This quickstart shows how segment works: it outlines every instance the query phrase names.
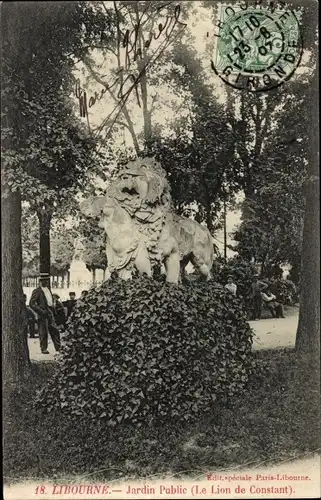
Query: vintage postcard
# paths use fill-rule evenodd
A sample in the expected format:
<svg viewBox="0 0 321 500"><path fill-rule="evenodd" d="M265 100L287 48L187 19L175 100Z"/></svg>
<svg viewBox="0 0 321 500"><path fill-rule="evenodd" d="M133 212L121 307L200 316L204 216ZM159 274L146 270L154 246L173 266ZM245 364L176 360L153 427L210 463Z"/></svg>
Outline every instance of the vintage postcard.
<svg viewBox="0 0 321 500"><path fill-rule="evenodd" d="M4 493L5 500L134 499L203 499L320 498L320 299L318 3L314 0L250 0L96 1L1 2L2 189L1 193Z"/></svg>

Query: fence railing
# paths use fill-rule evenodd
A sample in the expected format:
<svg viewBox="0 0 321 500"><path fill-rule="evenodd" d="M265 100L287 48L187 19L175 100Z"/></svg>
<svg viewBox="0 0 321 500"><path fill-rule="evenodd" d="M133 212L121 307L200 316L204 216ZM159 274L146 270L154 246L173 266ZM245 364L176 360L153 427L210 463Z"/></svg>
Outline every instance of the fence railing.
<svg viewBox="0 0 321 500"><path fill-rule="evenodd" d="M62 280L51 278L50 283L51 288L58 289L65 289L63 290L69 289L73 287L87 289L94 285L98 285L102 283L102 280L96 280L95 282L92 280L88 281L76 280ZM33 278L29 277L23 277L22 280L22 286L27 287L36 288L39 284L39 278L37 277Z"/></svg>

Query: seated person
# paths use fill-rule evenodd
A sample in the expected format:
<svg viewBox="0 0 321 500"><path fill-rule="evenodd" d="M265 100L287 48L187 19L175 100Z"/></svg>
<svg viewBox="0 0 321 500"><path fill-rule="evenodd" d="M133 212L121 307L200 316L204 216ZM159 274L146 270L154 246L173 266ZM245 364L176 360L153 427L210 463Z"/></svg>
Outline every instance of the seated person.
<svg viewBox="0 0 321 500"><path fill-rule="evenodd" d="M229 292L235 296L236 296L237 287L238 286L234 283L233 278L231 275L227 277L227 282L225 286L225 287Z"/></svg>
<svg viewBox="0 0 321 500"><path fill-rule="evenodd" d="M268 289L263 292L261 292L261 295L263 302L267 307L271 313L273 318L285 318L284 313L283 304L280 303L276 301L276 296Z"/></svg>
<svg viewBox="0 0 321 500"><path fill-rule="evenodd" d="M65 311L60 299L59 295L55 294L53 294L53 312L56 323L58 327L62 327L65 325L66 319Z"/></svg>

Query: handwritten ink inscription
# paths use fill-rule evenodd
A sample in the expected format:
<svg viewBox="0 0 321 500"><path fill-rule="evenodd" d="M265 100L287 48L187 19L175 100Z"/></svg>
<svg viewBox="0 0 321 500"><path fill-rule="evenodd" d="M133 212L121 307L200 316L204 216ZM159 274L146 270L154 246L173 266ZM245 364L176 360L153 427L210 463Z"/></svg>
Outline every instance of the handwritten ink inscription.
<svg viewBox="0 0 321 500"><path fill-rule="evenodd" d="M101 90L90 95L81 87L80 78L76 82L74 92L79 104L79 113L82 118L88 118L88 111L98 102L102 100L107 92L112 90L116 93L116 97L119 101L119 108L125 102L133 90L137 90L137 86L141 79L145 74L148 66L151 66L164 52L171 42L170 38L176 27L180 26L183 30L187 25L180 20L181 10L179 5L175 5L173 15L165 14L165 19L158 23L157 29L149 33L148 37L144 42L143 33L143 29L150 17L144 18L147 8L137 17L137 21L132 30L127 29L123 34L120 28L120 16L116 8L118 28L117 50L119 55L121 48L124 52L124 65L118 68L115 79L111 82L101 88ZM154 40L159 40L162 35L163 38L160 44L151 55L147 55L146 51L151 48ZM171 2L156 9L156 14L164 15L160 12L170 5ZM138 69L126 74L131 68L135 61ZM140 102L138 92L136 92L137 102L140 107Z"/></svg>

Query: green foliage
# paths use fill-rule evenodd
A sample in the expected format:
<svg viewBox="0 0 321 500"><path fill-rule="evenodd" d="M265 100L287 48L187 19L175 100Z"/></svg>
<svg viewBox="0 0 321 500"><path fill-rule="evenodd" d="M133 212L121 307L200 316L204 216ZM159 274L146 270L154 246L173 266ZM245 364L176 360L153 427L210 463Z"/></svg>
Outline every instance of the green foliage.
<svg viewBox="0 0 321 500"><path fill-rule="evenodd" d="M237 243L235 249L242 257L260 264L264 275L271 274L271 268L277 265L288 263L292 265L300 260L302 239L304 204L304 184L306 177L311 135L314 125L307 112L311 98L309 91L311 75L311 70L298 75L285 86L278 87L267 93L256 94L243 92L239 93L227 88L230 123L233 128L236 154L235 163L236 177L246 197L242 207L243 221L234 236Z"/></svg>
<svg viewBox="0 0 321 500"><path fill-rule="evenodd" d="M243 300L246 310L250 312L252 305L250 290L251 284L257 272L255 266L248 261L237 256L225 262L222 260L218 259L214 261L212 272L215 279L224 286L227 282L228 276L232 276L234 282L237 286L237 295ZM274 276L262 276L261 280L268 285L272 293L276 296L276 300L285 305L292 305L298 302L298 294L296 286L291 280L287 279L278 278Z"/></svg>
<svg viewBox="0 0 321 500"><path fill-rule="evenodd" d="M257 272L255 266L248 261L238 256L236 256L226 261L226 264L222 259L218 259L214 261L212 271L213 276L217 281L223 285L227 283L228 276L232 276L234 282L237 286L237 292L239 296L245 297L248 293L250 286L253 281L254 276Z"/></svg>
<svg viewBox="0 0 321 500"><path fill-rule="evenodd" d="M232 297L219 285L213 282L191 283L187 286L166 284L151 279L139 277L129 281L111 279L98 288L91 290L85 300L78 302L64 339L58 375L39 397L39 404L48 411L58 408L78 418L86 416L95 419L103 419L112 426L123 421L137 424L143 421L184 420L188 421L210 411L215 401L233 397L244 390L252 371L252 359L251 354L252 334L239 298Z"/></svg>
<svg viewBox="0 0 321 500"><path fill-rule="evenodd" d="M81 185L93 161L93 154L96 147L96 143L72 114L72 103L66 99L63 93L53 89L49 91L45 88L40 90L31 101L28 97L21 99L20 111L25 118L21 121L19 133L26 136L19 146L13 142L5 152L4 159L5 178L7 186L12 191L20 190L24 198L28 200L34 207L44 204L54 210L64 202L69 202L73 195L73 190ZM14 128L10 128L10 134L14 135Z"/></svg>
<svg viewBox="0 0 321 500"><path fill-rule="evenodd" d="M275 107L277 111L273 111L274 123L273 128L264 138L259 155L255 158L255 170L250 169L245 201L243 205L243 220L234 236L237 243L235 250L244 258L249 259L254 258L256 263L261 265L264 274L268 274L274 266L287 263L294 265L300 259L302 240L304 205L304 185L306 178L306 174L311 126L307 119L306 106L308 86L304 83L292 83L286 94L275 96L279 102L275 102ZM272 95L267 98L266 109L274 102Z"/></svg>
<svg viewBox="0 0 321 500"><path fill-rule="evenodd" d="M62 275L66 274L70 267L74 253L74 232L62 225L63 226L51 231L51 243L50 247L51 253L51 275Z"/></svg>
<svg viewBox="0 0 321 500"><path fill-rule="evenodd" d="M39 222L37 216L28 208L24 206L22 208L21 228L22 244L22 260L23 272L24 276L31 276L39 273Z"/></svg>
<svg viewBox="0 0 321 500"><path fill-rule="evenodd" d="M83 258L85 263L89 270L100 269L106 269L107 265L106 245L105 240L105 236L106 235L102 234L94 239L88 239L84 240L85 250L83 254Z"/></svg>
<svg viewBox="0 0 321 500"><path fill-rule="evenodd" d="M80 221L78 229L78 234L84 237L83 243L85 248L82 257L89 270L100 269L106 269L107 265L106 244L106 236L104 230L98 226L97 221L80 216Z"/></svg>
<svg viewBox="0 0 321 500"><path fill-rule="evenodd" d="M21 223L22 233L23 273L24 277L38 275L39 271L39 221L37 216L30 207L22 206L22 219ZM64 275L68 270L71 263L74 251L74 247L73 243L76 234L73 228L67 228L64 220L61 224L52 224L51 233L51 275Z"/></svg>
<svg viewBox="0 0 321 500"><path fill-rule="evenodd" d="M300 286L300 279L301 257L299 254L298 258L292 261L290 271L289 269L288 279L292 281L294 283L298 290L299 290Z"/></svg>
<svg viewBox="0 0 321 500"><path fill-rule="evenodd" d="M198 208L196 218L199 222L205 221L210 232L214 229L214 221L222 206L222 201L232 199L237 188L235 171L234 144L235 140L227 119L226 108L214 98L213 91L207 83L201 61L197 58L197 53L191 48L180 43L175 45L173 57L174 67L171 72L172 79L183 91L189 93L190 98L186 105L190 112L188 117L173 123L174 133L167 137L154 134L148 151L159 160L167 173L175 206L180 213L186 215L190 204L196 204Z"/></svg>
<svg viewBox="0 0 321 500"><path fill-rule="evenodd" d="M268 282L270 288L272 292L276 297L276 300L286 305L292 305L298 302L298 292L296 287L294 283L289 279L275 279L271 278Z"/></svg>
<svg viewBox="0 0 321 500"><path fill-rule="evenodd" d="M76 58L82 58L88 51L88 44L98 42L103 32L107 38L112 36L111 20L103 10L102 6L86 2L66 2L56 5L43 3L37 4L31 3L5 4L3 10L3 75L2 96L3 102L2 117L4 125L3 136L5 149L3 160L6 187L13 191L21 191L23 197L36 206L43 204L52 211L56 210L57 206L73 198L73 190L82 184L90 166L92 166L97 142L74 115L74 103L70 97L73 87L72 69Z"/></svg>

